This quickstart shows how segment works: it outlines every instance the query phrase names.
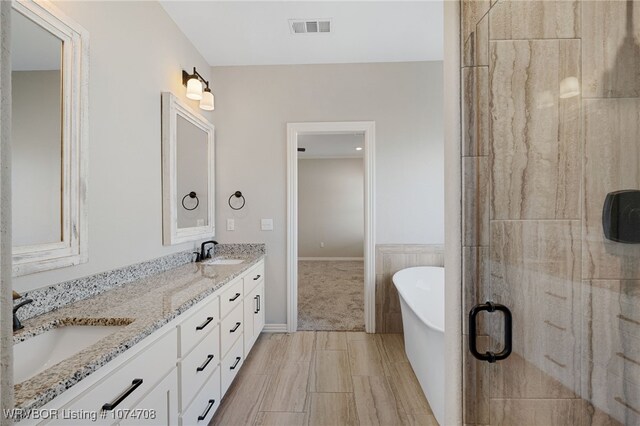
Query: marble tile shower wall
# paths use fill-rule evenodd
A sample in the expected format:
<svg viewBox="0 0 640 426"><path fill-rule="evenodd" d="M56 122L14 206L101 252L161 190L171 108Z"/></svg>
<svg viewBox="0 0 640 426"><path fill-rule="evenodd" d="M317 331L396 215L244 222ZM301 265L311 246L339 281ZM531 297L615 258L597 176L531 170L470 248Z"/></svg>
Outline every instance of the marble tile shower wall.
<svg viewBox="0 0 640 426"><path fill-rule="evenodd" d="M602 229L602 208L606 193L623 189L640 189L640 1L612 0L582 1L462 0L461 34L462 88L463 276L466 333L466 314L472 305L489 299L509 306L513 313L513 356L495 365L477 361L465 351L464 400L464 423L482 425L640 425L640 246L605 241ZM488 349L501 347L501 322L496 315L481 318L479 344Z"/></svg>

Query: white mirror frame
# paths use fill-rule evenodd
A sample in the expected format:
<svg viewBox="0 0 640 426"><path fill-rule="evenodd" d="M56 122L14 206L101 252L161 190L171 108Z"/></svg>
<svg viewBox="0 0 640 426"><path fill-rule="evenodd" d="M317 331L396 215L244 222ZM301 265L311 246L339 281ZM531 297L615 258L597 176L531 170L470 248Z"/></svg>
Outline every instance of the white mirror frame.
<svg viewBox="0 0 640 426"><path fill-rule="evenodd" d="M207 119L195 112L170 92L162 92L162 143L163 187L163 245L171 245L215 236L215 150L214 127ZM179 115L207 133L208 149L208 210L207 225L188 228L178 228L177 170L177 119Z"/></svg>
<svg viewBox="0 0 640 426"><path fill-rule="evenodd" d="M62 103L63 109L62 136L62 240L59 242L17 247L13 247L13 275L18 276L85 263L88 259L87 243L88 231L86 202L87 184L88 109L89 53L89 34L85 29L66 16L47 1L37 0L12 1L13 9L62 40Z"/></svg>

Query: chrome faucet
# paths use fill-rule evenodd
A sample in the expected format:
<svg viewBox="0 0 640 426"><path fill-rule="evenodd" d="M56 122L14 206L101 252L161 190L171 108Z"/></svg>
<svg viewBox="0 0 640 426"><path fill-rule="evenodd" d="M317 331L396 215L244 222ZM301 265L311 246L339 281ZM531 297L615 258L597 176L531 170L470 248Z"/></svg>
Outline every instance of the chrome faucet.
<svg viewBox="0 0 640 426"><path fill-rule="evenodd" d="M201 244L201 250L198 257L197 257L196 261L204 261L204 260L212 257L212 256L211 252L215 250L215 246L218 245L218 242L213 240L208 240L210 241L206 241ZM213 247L212 247L205 251L206 247L209 244L213 244Z"/></svg>
<svg viewBox="0 0 640 426"><path fill-rule="evenodd" d="M16 314L19 309L24 306L28 304L33 303L33 299L25 299L13 307L13 330L14 332L23 328L24 327L19 319ZM19 299L23 296L14 291L13 294L13 300Z"/></svg>

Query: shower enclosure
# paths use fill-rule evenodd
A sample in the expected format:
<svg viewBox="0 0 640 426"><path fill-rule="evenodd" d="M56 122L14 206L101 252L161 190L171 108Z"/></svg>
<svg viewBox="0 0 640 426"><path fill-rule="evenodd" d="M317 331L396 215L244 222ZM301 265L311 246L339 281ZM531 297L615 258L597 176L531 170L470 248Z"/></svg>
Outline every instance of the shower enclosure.
<svg viewBox="0 0 640 426"><path fill-rule="evenodd" d="M587 1L559 1L461 0L462 97L463 291L464 400L463 420L466 425L640 425L640 244L635 243L634 230L640 229L640 198L633 191L604 205L608 194L624 190L640 190L640 1L609 0ZM488 301L508 307L513 317L509 328L503 312L479 312L470 328L468 315L474 306ZM512 352L502 361L491 358L507 345ZM477 343L478 359L469 350L469 340ZM512 333L511 345L505 341L508 327Z"/></svg>

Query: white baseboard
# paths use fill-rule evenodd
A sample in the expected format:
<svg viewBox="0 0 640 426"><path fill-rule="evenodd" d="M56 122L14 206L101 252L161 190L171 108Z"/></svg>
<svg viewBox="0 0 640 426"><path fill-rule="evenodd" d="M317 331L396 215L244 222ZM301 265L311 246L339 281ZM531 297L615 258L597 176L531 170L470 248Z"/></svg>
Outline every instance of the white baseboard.
<svg viewBox="0 0 640 426"><path fill-rule="evenodd" d="M364 257L298 257L298 261L364 261Z"/></svg>
<svg viewBox="0 0 640 426"><path fill-rule="evenodd" d="M265 333L286 333L287 331L287 324L265 324L265 325L262 331Z"/></svg>

